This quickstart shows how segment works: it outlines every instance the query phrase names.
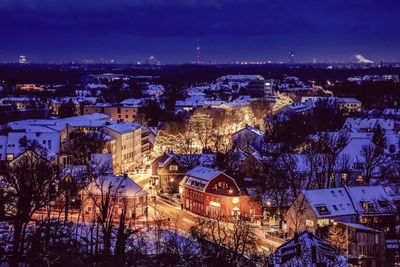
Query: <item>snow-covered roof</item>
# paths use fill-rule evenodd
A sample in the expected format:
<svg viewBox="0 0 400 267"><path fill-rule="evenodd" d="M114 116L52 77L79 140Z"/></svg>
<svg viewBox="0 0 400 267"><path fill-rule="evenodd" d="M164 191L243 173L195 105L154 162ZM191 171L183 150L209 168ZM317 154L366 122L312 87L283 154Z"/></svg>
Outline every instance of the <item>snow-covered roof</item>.
<svg viewBox="0 0 400 267"><path fill-rule="evenodd" d="M91 83L89 84L88 84L84 87L87 89L106 89L107 87L107 85L103 84L97 84Z"/></svg>
<svg viewBox="0 0 400 267"><path fill-rule="evenodd" d="M227 177L233 180L234 179L230 177L225 174L221 171L205 167L199 166L197 166L188 172L181 182L181 185L184 185L191 188L202 191L205 191L210 181L220 175L223 174Z"/></svg>
<svg viewBox="0 0 400 267"><path fill-rule="evenodd" d="M395 127L395 123L393 119L377 118L347 118L343 126L345 128L351 129L349 130L354 131L369 131L373 129L379 125L385 131L393 131Z"/></svg>
<svg viewBox="0 0 400 267"><path fill-rule="evenodd" d="M336 254L336 250L325 241L306 231L304 231L297 236L278 247L274 253L269 257L269 263L273 266L287 267L292 266L314 266L313 258L325 266L336 266L341 267L348 266L345 258ZM313 247L315 250L315 256L313 256Z"/></svg>
<svg viewBox="0 0 400 267"><path fill-rule="evenodd" d="M344 97L346 98L339 98L339 102L347 104L361 104L361 101L357 100L359 99L348 97Z"/></svg>
<svg viewBox="0 0 400 267"><path fill-rule="evenodd" d="M391 213L395 212L395 208L391 198L385 190L383 186L377 185L379 186L357 186L345 187L349 195L353 202L355 208L358 214L371 213ZM365 209L365 203L369 203L368 209Z"/></svg>
<svg viewBox="0 0 400 267"><path fill-rule="evenodd" d="M400 109L390 108L386 108L385 110L384 108L383 114L387 116L400 116Z"/></svg>
<svg viewBox="0 0 400 267"><path fill-rule="evenodd" d="M281 155L277 160L278 163L283 161L283 163L285 159L287 161L289 160L295 162L295 171L299 173L310 173L312 168L310 162L305 154L291 153L285 153Z"/></svg>
<svg viewBox="0 0 400 267"><path fill-rule="evenodd" d="M88 175L89 173L86 165L69 165L61 168L61 170L60 177L63 178L67 176L70 176L78 182L81 181L83 181L82 182L90 177Z"/></svg>
<svg viewBox="0 0 400 267"><path fill-rule="evenodd" d="M129 178L128 177L111 175L107 175L105 176L101 176L96 179L96 181L91 182L83 192L88 193L95 195L99 195L104 194L107 192L110 185L112 186L111 191L111 196L113 196L136 197L145 196L149 193Z"/></svg>
<svg viewBox="0 0 400 267"><path fill-rule="evenodd" d="M121 134L131 132L139 128L141 128L141 125L137 123L131 122L119 122L121 123L111 124L105 127L113 131Z"/></svg>
<svg viewBox="0 0 400 267"><path fill-rule="evenodd" d="M41 126L52 127L52 129L63 129L67 124L71 126L79 127L83 127L85 126L89 127L91 126L96 127L100 127L105 125L110 120L111 116L106 114L100 113L91 113L93 114L88 114L70 117L65 118L61 119L33 119L16 121L8 123L8 127L12 128L25 127L29 125L34 126Z"/></svg>
<svg viewBox="0 0 400 267"><path fill-rule="evenodd" d="M93 168L93 171L100 171L105 172L111 174L113 174L113 165L112 154L91 154L90 166Z"/></svg>
<svg viewBox="0 0 400 267"><path fill-rule="evenodd" d="M209 181L221 174L223 174L223 172L219 170L209 168L200 166L198 166L187 172L187 176L188 176L200 179L205 181Z"/></svg>
<svg viewBox="0 0 400 267"><path fill-rule="evenodd" d="M363 147L368 146L374 146L373 142L368 138L359 138L355 137L350 139L345 147L340 151L339 156L340 158L346 157L350 159L352 164L353 163L357 162L362 163L365 161L364 156L361 155Z"/></svg>
<svg viewBox="0 0 400 267"><path fill-rule="evenodd" d="M155 96L163 94L165 90L164 86L160 84L148 84L146 89L143 90L143 93L146 95Z"/></svg>
<svg viewBox="0 0 400 267"><path fill-rule="evenodd" d="M355 104L360 105L361 103L360 101L354 98L346 97L343 98L330 96L329 97L323 96L305 96L301 98L301 102L312 108L316 106L316 104L320 101L327 101L325 102L329 105L340 104Z"/></svg>
<svg viewBox="0 0 400 267"><path fill-rule="evenodd" d="M313 210L314 214L320 218L353 215L357 214L354 208L350 197L344 188L330 188L326 189L304 190L302 192L305 197Z"/></svg>
<svg viewBox="0 0 400 267"><path fill-rule="evenodd" d="M362 231L373 232L379 232L379 231L370 227L360 224L356 223L343 222L339 222L337 223L342 224L351 228L357 229Z"/></svg>
<svg viewBox="0 0 400 267"><path fill-rule="evenodd" d="M120 104L128 106L137 107L141 107L142 105L143 100L142 99L128 98L130 99L126 99L120 102Z"/></svg>
<svg viewBox="0 0 400 267"><path fill-rule="evenodd" d="M9 132L7 135L7 142L6 153L11 154L15 157L21 154L25 151L25 147L20 145L20 140L24 138L28 141L33 142L37 142L37 144L47 151L47 156L49 159L54 157L58 154L59 150L60 138L60 134L54 131L52 132Z"/></svg>
<svg viewBox="0 0 400 267"><path fill-rule="evenodd" d="M246 130L250 132L255 134L260 137L263 137L265 133L261 130L257 128L253 127L249 125L246 125L245 127L239 130L235 133L232 135L238 134L238 133L243 131Z"/></svg>
<svg viewBox="0 0 400 267"><path fill-rule="evenodd" d="M75 104L83 103L87 103L94 104L97 102L97 97L84 97L80 96L72 97L64 96L66 97L60 97L54 98L50 100L50 103L58 104L67 103L70 101Z"/></svg>
<svg viewBox="0 0 400 267"><path fill-rule="evenodd" d="M32 97L28 96L17 97L13 96L14 97L5 97L0 99L0 103L15 102L24 102L36 101L40 100L36 97Z"/></svg>

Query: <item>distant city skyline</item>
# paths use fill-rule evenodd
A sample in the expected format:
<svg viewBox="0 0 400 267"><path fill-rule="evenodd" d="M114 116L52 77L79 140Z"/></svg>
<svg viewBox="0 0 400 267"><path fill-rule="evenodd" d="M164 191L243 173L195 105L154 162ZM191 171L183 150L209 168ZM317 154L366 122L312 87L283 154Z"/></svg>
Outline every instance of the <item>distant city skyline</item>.
<svg viewBox="0 0 400 267"><path fill-rule="evenodd" d="M303 1L291 0L280 1L242 0L136 0L70 1L52 0L1 0L0 5L0 62L18 62L19 55L25 55L28 62L43 63L81 62L87 60L98 62L113 60L117 63L134 63L147 60L152 55L164 64L189 63L198 60L197 46L201 45L201 61L224 63L239 61L256 61L289 62L288 52L293 50L295 63L328 62L354 62L358 54L377 63L382 60L387 62L400 61L400 37L397 33L399 2L395 0L375 0L355 1L333 0L322 1L316 0Z"/></svg>

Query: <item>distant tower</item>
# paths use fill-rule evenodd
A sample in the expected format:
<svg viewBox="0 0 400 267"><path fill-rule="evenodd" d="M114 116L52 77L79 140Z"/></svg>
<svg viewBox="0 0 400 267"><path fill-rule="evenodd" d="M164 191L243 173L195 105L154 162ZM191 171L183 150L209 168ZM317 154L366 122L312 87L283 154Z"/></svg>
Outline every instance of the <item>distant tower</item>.
<svg viewBox="0 0 400 267"><path fill-rule="evenodd" d="M288 62L289 64L293 64L294 62L294 58L295 56L293 51L289 51L288 54L289 57Z"/></svg>
<svg viewBox="0 0 400 267"><path fill-rule="evenodd" d="M196 58L195 63L199 64L201 63L201 59L200 57L201 53L199 40L197 40L196 54Z"/></svg>
<svg viewBox="0 0 400 267"><path fill-rule="evenodd" d="M22 55L20 55L19 58L18 62L20 63L18 64L26 64L27 62L26 56Z"/></svg>

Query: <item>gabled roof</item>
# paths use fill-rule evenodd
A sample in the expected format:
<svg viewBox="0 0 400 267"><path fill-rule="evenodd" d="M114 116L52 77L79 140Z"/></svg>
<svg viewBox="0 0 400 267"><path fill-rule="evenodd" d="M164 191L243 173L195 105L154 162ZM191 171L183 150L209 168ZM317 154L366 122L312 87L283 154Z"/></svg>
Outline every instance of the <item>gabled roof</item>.
<svg viewBox="0 0 400 267"><path fill-rule="evenodd" d="M183 154L169 153L165 153L156 159L159 168L163 168L167 166L174 158L178 164L185 168L190 167L192 166L187 166L187 161L197 161L197 164L201 166L208 167L212 167L214 164L215 158L215 154Z"/></svg>
<svg viewBox="0 0 400 267"><path fill-rule="evenodd" d="M344 257L338 256L335 249L325 241L306 231L304 231L277 248L275 252L271 256L269 260L272 266L314 266L312 252L313 251L312 247L315 247L316 256L315 254L316 259L319 263L323 263L327 266L348 266Z"/></svg>
<svg viewBox="0 0 400 267"><path fill-rule="evenodd" d="M112 186L111 191L111 195L114 196L114 195L128 197L136 197L148 195L148 192L141 187L129 178L127 177L111 175L97 177L96 181L90 183L84 191L85 192L97 195L105 194L107 192L110 185Z"/></svg>
<svg viewBox="0 0 400 267"><path fill-rule="evenodd" d="M340 216L355 215L356 211L354 208L352 201L350 197L344 188L330 188L326 189L304 190L302 192L317 218L323 218Z"/></svg>
<svg viewBox="0 0 400 267"><path fill-rule="evenodd" d="M223 172L219 170L209 168L198 166L187 172L187 176L200 179L205 181L209 181L221 174L223 174Z"/></svg>
<svg viewBox="0 0 400 267"><path fill-rule="evenodd" d="M246 125L244 128L240 129L236 132L231 135L235 135L238 134L238 133L243 131L246 130L258 136L259 137L263 137L265 133L261 130L257 128L253 127L249 125Z"/></svg>
<svg viewBox="0 0 400 267"><path fill-rule="evenodd" d="M191 188L202 191L205 191L210 181L222 174L229 178L230 179L232 179L239 191L241 191L240 190L233 178L229 176L223 172L222 171L204 167L198 166L189 171L186 175L181 182L181 185L184 185Z"/></svg>
<svg viewBox="0 0 400 267"><path fill-rule="evenodd" d="M368 213L378 213L382 214L389 213L394 213L396 209L392 201L392 199L385 190L383 186L377 185L379 186L357 186L345 187L349 195L353 202L355 209L359 214ZM370 209L368 212L364 209L363 204L365 202L371 204ZM382 200L386 205L382 206Z"/></svg>
<svg viewBox="0 0 400 267"><path fill-rule="evenodd" d="M363 148L363 147L372 145L373 147L374 145L370 138L356 138L356 137L350 139L345 147L340 151L339 156L338 158L346 156L347 157L351 160L351 163L357 162L361 162L361 164L364 160L364 158L361 153Z"/></svg>
<svg viewBox="0 0 400 267"><path fill-rule="evenodd" d="M352 131L358 131L366 129L373 129L379 125L382 129L386 131L390 131L394 130L395 124L393 119L377 118L347 118L344 123L343 127L346 128L350 129Z"/></svg>

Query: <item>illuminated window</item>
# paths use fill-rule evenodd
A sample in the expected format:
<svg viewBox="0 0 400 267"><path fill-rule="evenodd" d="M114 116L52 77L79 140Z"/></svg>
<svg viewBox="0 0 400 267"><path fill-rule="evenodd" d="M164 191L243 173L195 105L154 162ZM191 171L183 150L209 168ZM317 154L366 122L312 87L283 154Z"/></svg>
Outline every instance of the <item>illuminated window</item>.
<svg viewBox="0 0 400 267"><path fill-rule="evenodd" d="M313 227L314 225L314 221L312 220L306 220L306 227Z"/></svg>
<svg viewBox="0 0 400 267"><path fill-rule="evenodd" d="M169 170L172 171L177 171L178 170L178 166L176 165L170 165Z"/></svg>
<svg viewBox="0 0 400 267"><path fill-rule="evenodd" d="M318 221L318 226L321 227L328 225L329 225L330 221L329 223L329 219L321 219L319 220Z"/></svg>
<svg viewBox="0 0 400 267"><path fill-rule="evenodd" d="M236 197L232 199L232 203L234 204L238 204L239 203L239 199L240 198Z"/></svg>
<svg viewBox="0 0 400 267"><path fill-rule="evenodd" d="M370 202L365 201L361 201L361 204L364 210L367 211L373 211L374 209L374 204Z"/></svg>
<svg viewBox="0 0 400 267"><path fill-rule="evenodd" d="M317 206L315 207L320 215L325 215L330 214L330 212L328 208L324 205L319 205L321 206Z"/></svg>
<svg viewBox="0 0 400 267"><path fill-rule="evenodd" d="M358 177L357 175L356 181L357 183L362 184L364 182L364 178L360 175Z"/></svg>

